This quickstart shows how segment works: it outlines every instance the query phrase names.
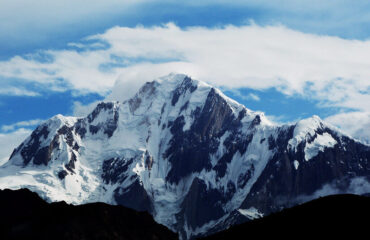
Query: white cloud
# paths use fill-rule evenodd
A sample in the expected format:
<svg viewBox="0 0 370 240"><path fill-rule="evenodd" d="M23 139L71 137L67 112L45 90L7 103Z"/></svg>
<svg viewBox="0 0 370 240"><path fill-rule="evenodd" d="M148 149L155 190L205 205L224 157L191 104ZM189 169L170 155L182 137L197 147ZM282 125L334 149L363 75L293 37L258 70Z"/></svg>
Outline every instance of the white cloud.
<svg viewBox="0 0 370 240"><path fill-rule="evenodd" d="M103 49L80 51L68 50L54 51L44 51L55 60L48 62L39 62L31 58L27 59L17 56L8 61L0 62L0 73L3 77L20 79L56 87L63 82L65 87L84 92L97 92L105 95L113 85L116 79L120 79L114 88L129 94L144 81L148 81L171 72L182 72L215 85L231 88L246 87L260 89L275 87L286 94L298 93L304 96L321 100L326 104L357 109L363 111L370 111L370 95L367 91L370 87L370 57L370 41L347 40L336 37L321 36L294 31L282 26L273 26L263 27L255 25L243 26L226 26L217 28L194 27L182 29L173 24L147 28L139 26L134 28L115 27L102 34L92 36L87 39L107 42L110 47ZM125 94L113 92L111 97ZM127 91L122 86L130 85ZM109 66L105 70L101 67L105 65Z"/></svg>
<svg viewBox="0 0 370 240"><path fill-rule="evenodd" d="M369 144L370 144L370 112L349 112L347 113L340 113L326 118L325 121L326 121L336 126L337 126L341 129L346 133L352 136Z"/></svg>
<svg viewBox="0 0 370 240"><path fill-rule="evenodd" d="M100 102L98 101L96 101L89 104L85 105L78 101L75 101L73 107L73 115L79 117L85 117L93 111L98 103Z"/></svg>
<svg viewBox="0 0 370 240"><path fill-rule="evenodd" d="M246 97L246 99L257 101L260 101L260 97L258 95L251 93L249 93Z"/></svg>
<svg viewBox="0 0 370 240"><path fill-rule="evenodd" d="M2 131L6 132L13 131L18 128L21 128L34 126L38 125L45 120L37 119L32 119L34 120L22 121L18 122L8 125L3 125L1 128Z"/></svg>
<svg viewBox="0 0 370 240"><path fill-rule="evenodd" d="M231 92L234 96L246 101L259 101L261 100L259 96L258 95L253 93L243 94L241 91L241 89L225 89L226 91Z"/></svg>
<svg viewBox="0 0 370 240"><path fill-rule="evenodd" d="M9 158L14 148L16 148L23 141L29 136L32 131L28 129L21 128L9 133L0 133L0 165L1 165L6 162Z"/></svg>
<svg viewBox="0 0 370 240"><path fill-rule="evenodd" d="M340 182L335 181L324 185L321 188L310 195L301 195L295 199L299 203L301 203L306 202L311 200L330 195L341 194L352 194L361 195L368 194L370 191L370 183L366 177L354 177L347 183L348 185L345 190L343 189L344 185L343 182L338 181Z"/></svg>
<svg viewBox="0 0 370 240"><path fill-rule="evenodd" d="M14 57L8 61L0 62L0 75L4 78L12 78L21 79L28 83L33 82L46 87L52 90L61 91L69 89L77 90L83 93L86 92L96 92L104 94L111 88L118 74L113 71L111 72L103 72L99 70L99 66L104 63L109 62L109 52L105 51L93 51L81 52L64 50L58 51L46 50L45 54L51 56L54 60L50 62L40 62L34 59L26 59L19 56Z"/></svg>
<svg viewBox="0 0 370 240"><path fill-rule="evenodd" d="M181 29L171 23L165 26L149 28L114 28L101 35L97 35L92 38L108 41L111 45L110 51L118 55L136 58L149 58L178 59L174 61L162 63L135 64L122 69L121 82L127 77L139 74L148 80L172 72L184 72L196 78L207 81L218 86L225 86L230 88L247 87L258 89L276 87L286 94L296 93L321 100L327 104L364 110L369 110L370 95L362 91L370 87L370 60L367 56L370 52L370 41L345 40L336 37L320 36L293 31L282 26L261 27L256 25L239 27L231 26L211 29L200 27Z"/></svg>
<svg viewBox="0 0 370 240"><path fill-rule="evenodd" d="M358 112L356 117L368 122L369 118L367 114L370 110L370 57L370 41L349 40L336 37L322 36L295 31L282 26L272 26L262 27L257 25L235 26L225 26L214 28L198 27L180 28L174 24L170 23L162 26L146 27L138 26L133 28L123 27L114 27L101 34L88 37L87 42L71 44L80 50L46 50L41 53L50 56L51 61L41 62L31 56L25 57L16 56L9 60L0 62L0 76L6 79L22 79L27 83L32 82L54 90L62 90L71 89L80 93L95 92L105 95L113 88L112 92L107 96L107 100L123 100L132 96L143 82L174 72L185 73L197 79L205 81L217 86L232 89L243 87L257 89L275 88L287 95L298 94L303 97L320 101L320 106L332 106L352 109ZM346 130L353 136L363 138L370 133L341 122L343 114L327 119ZM89 47L89 43L96 46L104 42L109 47L103 48ZM82 114L81 105L75 104L75 114ZM258 96L246 95L245 98L259 100ZM348 116L347 121L354 119Z"/></svg>
<svg viewBox="0 0 370 240"><path fill-rule="evenodd" d="M40 94L34 91L27 90L22 88L19 88L11 86L3 86L0 90L0 95L15 96L32 96L30 97L40 96Z"/></svg>

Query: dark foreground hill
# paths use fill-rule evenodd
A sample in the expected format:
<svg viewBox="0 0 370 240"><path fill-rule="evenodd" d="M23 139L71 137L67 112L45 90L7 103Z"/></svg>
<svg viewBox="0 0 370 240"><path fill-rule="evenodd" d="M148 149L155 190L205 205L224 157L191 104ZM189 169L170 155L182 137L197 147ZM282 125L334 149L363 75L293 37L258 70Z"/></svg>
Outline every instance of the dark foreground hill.
<svg viewBox="0 0 370 240"><path fill-rule="evenodd" d="M351 237L347 239L369 239L370 215L370 197L351 195L334 195L320 198L304 204L275 213L266 217L231 227L229 229L204 238L202 240L235 239L250 239L256 237L260 239L267 239L267 237L275 239L299 239L311 237L318 239L325 237L330 237L327 239L333 239Z"/></svg>
<svg viewBox="0 0 370 240"><path fill-rule="evenodd" d="M177 239L177 234L172 232L162 225L156 223L148 213L144 212L139 212L120 206L114 206L103 203L95 203L77 206L69 205L64 202L47 203L36 194L26 189L16 190L18 191L6 190L0 190L0 239L105 239L146 240Z"/></svg>
<svg viewBox="0 0 370 240"><path fill-rule="evenodd" d="M0 190L0 239L130 239L146 239L151 240L170 239L178 239L177 235L161 225L156 223L148 213L135 211L121 206L114 206L102 203L95 203L76 206L66 204L65 202L47 203L36 194L26 189L19 190ZM289 239L305 237L317 237L330 236L332 240L335 237L351 236L351 239L363 238L367 235L370 219L370 197L351 195L335 195L317 199L307 203L275 213L269 216L232 227L229 229L207 237L203 240L228 239L250 239L256 237L262 238L269 237Z"/></svg>

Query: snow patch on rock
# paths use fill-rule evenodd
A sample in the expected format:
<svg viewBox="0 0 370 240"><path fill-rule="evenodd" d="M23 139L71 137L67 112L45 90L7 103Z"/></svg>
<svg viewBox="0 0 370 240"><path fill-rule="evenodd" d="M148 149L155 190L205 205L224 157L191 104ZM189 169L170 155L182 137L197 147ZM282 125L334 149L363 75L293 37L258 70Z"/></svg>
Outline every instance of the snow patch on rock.
<svg viewBox="0 0 370 240"><path fill-rule="evenodd" d="M292 150L297 151L297 148L300 143L314 136L318 128L322 128L323 124L321 120L318 116L314 115L313 117L301 120L296 124L294 130L292 139L289 140L288 144L288 148Z"/></svg>
<svg viewBox="0 0 370 240"><path fill-rule="evenodd" d="M263 214L258 211L259 210L253 207L250 208L246 209L238 209L238 212L248 218L252 220L257 219L263 217Z"/></svg>
<svg viewBox="0 0 370 240"><path fill-rule="evenodd" d="M328 133L323 133L321 136L319 133L312 143L306 143L305 150L304 148L305 156L305 160L308 161L314 157L317 156L320 151L324 151L325 148L330 148L334 147L337 143L337 141Z"/></svg>

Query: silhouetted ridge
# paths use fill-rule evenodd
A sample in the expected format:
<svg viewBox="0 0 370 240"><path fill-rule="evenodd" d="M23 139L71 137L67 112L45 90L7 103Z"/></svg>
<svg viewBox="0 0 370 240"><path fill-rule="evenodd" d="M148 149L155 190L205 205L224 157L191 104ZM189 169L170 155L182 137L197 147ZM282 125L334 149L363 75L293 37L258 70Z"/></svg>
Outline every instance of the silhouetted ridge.
<svg viewBox="0 0 370 240"><path fill-rule="evenodd" d="M125 239L130 240L151 239L155 240L164 239L177 239L177 235L169 230L165 227L155 222L149 214L145 212L139 212L120 206L114 206L103 203L94 203L77 206L69 205L64 202L58 202L49 204L42 200L37 194L26 189L16 190L0 190L0 210L1 214L0 227L0 239L106 239Z"/></svg>
<svg viewBox="0 0 370 240"><path fill-rule="evenodd" d="M359 239L360 235L364 240L367 234L367 230L369 225L370 207L370 197L351 195L347 195L334 195L320 198L304 204L289 208L277 213L272 214L266 217L258 219L228 228L229 229L204 238L204 240L231 239L250 239L253 237L258 237L262 239L273 236L274 238L289 239L300 239L302 236L306 237L314 237L318 239L325 236L330 236L330 240L338 237L351 236L351 239Z"/></svg>

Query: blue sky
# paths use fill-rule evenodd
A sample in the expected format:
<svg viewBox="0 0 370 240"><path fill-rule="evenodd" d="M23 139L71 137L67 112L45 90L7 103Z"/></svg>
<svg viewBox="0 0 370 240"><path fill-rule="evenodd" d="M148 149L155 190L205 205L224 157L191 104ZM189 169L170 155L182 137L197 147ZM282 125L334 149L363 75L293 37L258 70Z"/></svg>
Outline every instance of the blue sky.
<svg viewBox="0 0 370 240"><path fill-rule="evenodd" d="M99 100L110 99L117 95L117 91L125 92L125 86L137 86L152 77L172 71L183 72L219 87L229 96L244 104L251 109L265 112L273 120L279 122L291 122L316 114L358 138L368 141L369 131L360 131L370 125L369 103L370 81L368 57L370 53L370 3L366 1L291 1L287 0L271 1L190 1L179 3L175 1L103 1L54 1L38 0L30 2L25 0L0 0L0 142L13 139L12 143L0 150L0 160L31 131L40 120L46 119L58 113L69 115L77 114L77 108Z"/></svg>

